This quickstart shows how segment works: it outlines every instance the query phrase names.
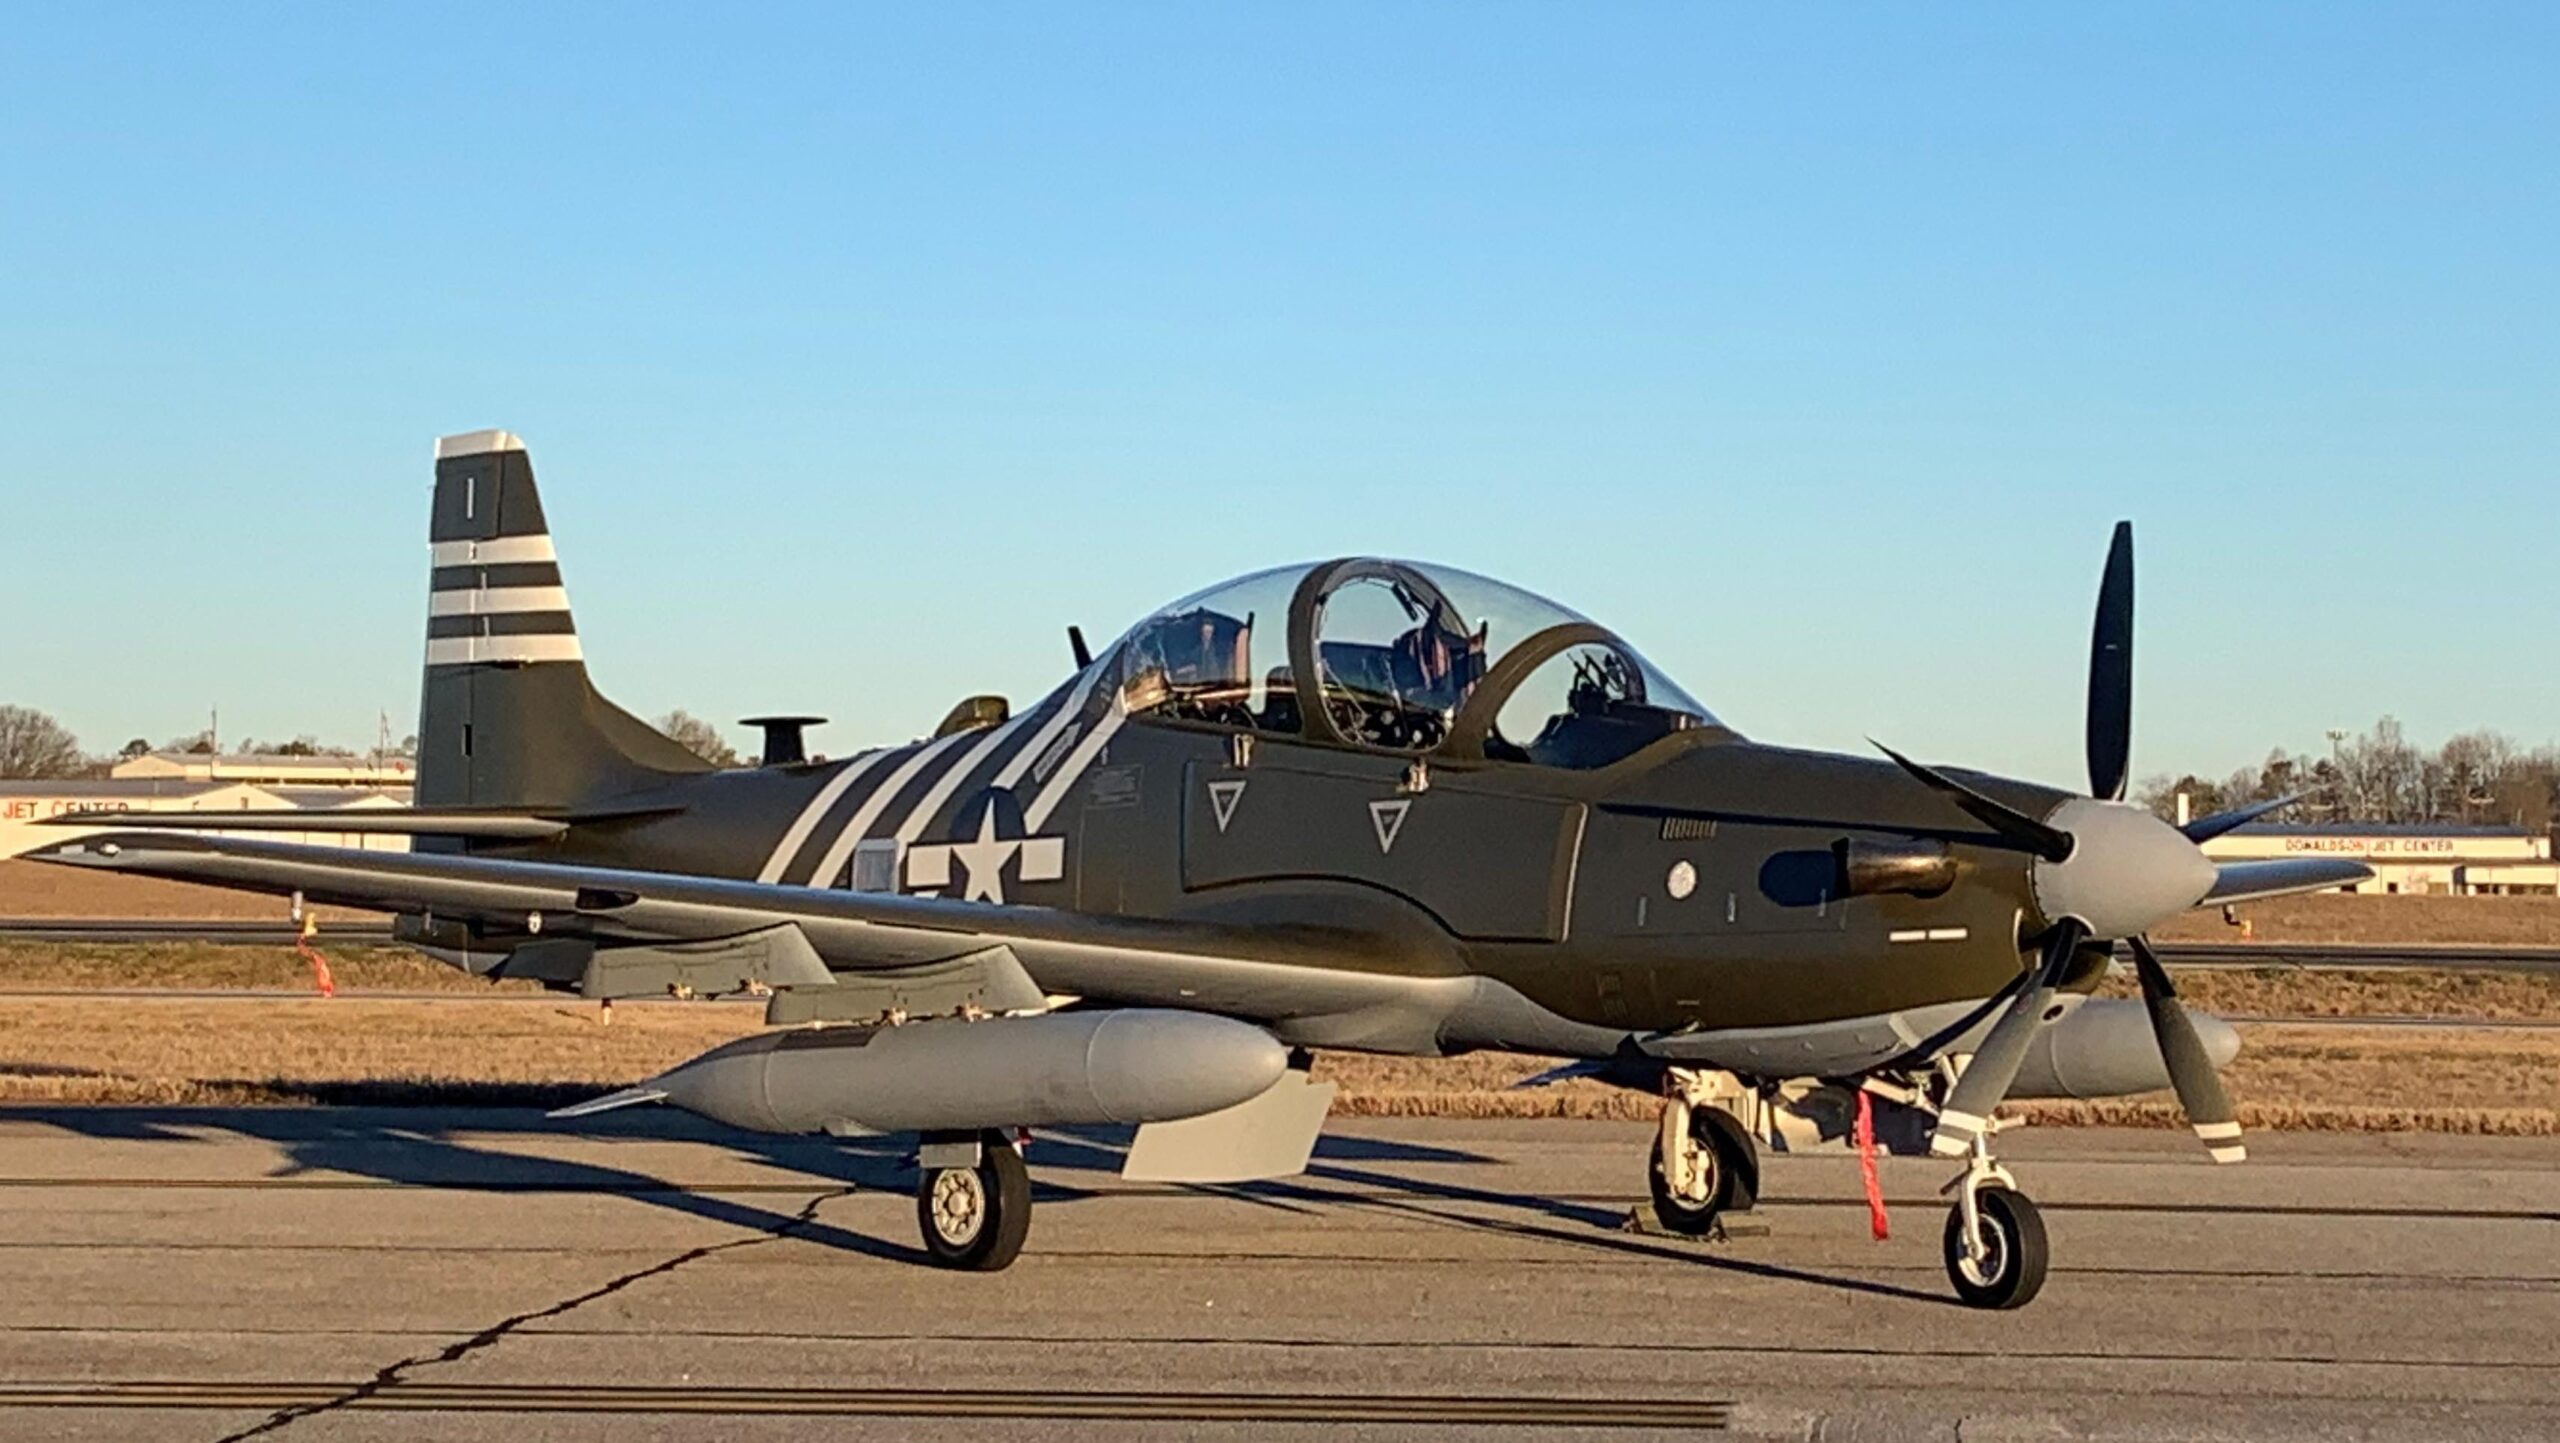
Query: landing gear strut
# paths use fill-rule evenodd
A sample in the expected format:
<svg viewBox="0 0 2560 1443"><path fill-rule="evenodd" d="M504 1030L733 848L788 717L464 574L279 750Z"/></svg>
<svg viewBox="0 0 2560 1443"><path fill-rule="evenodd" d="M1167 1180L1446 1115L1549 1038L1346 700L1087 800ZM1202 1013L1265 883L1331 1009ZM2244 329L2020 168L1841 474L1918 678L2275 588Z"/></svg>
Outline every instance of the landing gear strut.
<svg viewBox="0 0 2560 1443"><path fill-rule="evenodd" d="M1960 1298L1970 1306L1989 1309L2016 1309L2034 1298L2045 1282L2049 1257L2047 1237L2038 1207L2018 1189L2014 1177L1991 1157L1987 1132L1973 1138L1966 1171L1946 1187L1957 1195L1947 1220L1943 1243L1947 1272Z"/></svg>
<svg viewBox="0 0 2560 1443"><path fill-rule="evenodd" d="M1031 1201L1028 1175L1018 1147L1002 1131L990 1130L975 1134L927 1136L920 1151L917 1211L924 1245L935 1264L960 1270L995 1271L1007 1267L1022 1250L1030 1223Z"/></svg>
<svg viewBox="0 0 2560 1443"><path fill-rule="evenodd" d="M1758 1172L1755 1148L1730 1113L1716 1105L1717 1092L1708 1074L1673 1068L1666 1075L1664 1112L1650 1161L1649 1180L1654 1213L1664 1229L1688 1236L1711 1233L1724 1213L1750 1211L1756 1204Z"/></svg>

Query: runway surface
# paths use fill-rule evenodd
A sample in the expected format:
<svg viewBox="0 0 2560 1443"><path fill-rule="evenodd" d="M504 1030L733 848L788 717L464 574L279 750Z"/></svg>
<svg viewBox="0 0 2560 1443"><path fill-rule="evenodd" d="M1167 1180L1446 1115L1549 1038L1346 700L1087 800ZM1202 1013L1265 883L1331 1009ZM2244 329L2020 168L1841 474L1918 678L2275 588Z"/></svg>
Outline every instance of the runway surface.
<svg viewBox="0 0 2560 1443"><path fill-rule="evenodd" d="M1304 1179L1244 1189L1123 1185L1112 1139L1042 1136L1030 1154L1042 1197L1025 1257L1001 1275L951 1275L916 1261L910 1180L896 1146L754 1139L661 1113L595 1119L580 1133L517 1111L0 1109L0 1437L151 1439L1089 1438L1107 1418L1112 1438L1684 1437L1724 1422L1740 1437L2515 1438L2560 1434L2560 1142L2427 1136L2259 1135L2248 1166L2214 1169L2173 1133L2022 1130L2002 1152L2048 1210L2057 1263L2044 1297L2020 1313L1980 1314L1952 1303L1939 1264L1941 1163L1886 1160L1894 1237L1873 1243L1850 1157L1771 1158L1759 1233L1708 1246L1619 1230L1641 1188L1645 1126L1568 1122L1343 1120Z"/></svg>

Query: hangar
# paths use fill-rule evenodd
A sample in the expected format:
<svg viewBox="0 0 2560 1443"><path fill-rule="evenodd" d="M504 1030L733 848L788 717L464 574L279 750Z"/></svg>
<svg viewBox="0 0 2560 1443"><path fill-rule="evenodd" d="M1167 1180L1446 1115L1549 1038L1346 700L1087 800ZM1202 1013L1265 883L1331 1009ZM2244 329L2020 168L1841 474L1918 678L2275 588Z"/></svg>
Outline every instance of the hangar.
<svg viewBox="0 0 2560 1443"><path fill-rule="evenodd" d="M0 857L10 857L81 834L76 830L42 824L48 819L78 812L203 812L212 831L215 816L225 811L303 809L313 812L312 831L263 835L307 844L382 850L408 850L408 839L401 835L336 831L327 827L327 814L337 810L399 808L411 802L408 786L387 786L254 784L247 781L126 777L102 779L0 781Z"/></svg>
<svg viewBox="0 0 2560 1443"><path fill-rule="evenodd" d="M2217 862L2302 857L2338 857L2364 861L2373 871L2372 879L2338 889L2361 894L2560 895L2560 861L2554 860L2550 835L2512 827L2431 823L2407 824L2356 823L2256 824L2246 826L2205 843L2202 850Z"/></svg>

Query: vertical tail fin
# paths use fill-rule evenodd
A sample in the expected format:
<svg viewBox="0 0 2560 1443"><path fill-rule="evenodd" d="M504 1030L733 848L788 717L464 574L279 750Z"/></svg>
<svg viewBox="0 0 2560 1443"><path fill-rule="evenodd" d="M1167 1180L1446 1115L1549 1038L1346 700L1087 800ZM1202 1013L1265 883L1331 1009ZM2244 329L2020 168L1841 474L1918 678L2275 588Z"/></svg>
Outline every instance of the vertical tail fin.
<svg viewBox="0 0 2560 1443"><path fill-rule="evenodd" d="M521 441L502 430L443 437L437 444L430 536L432 558L416 799L420 806L566 808L709 769L689 751L596 693L589 680L529 459Z"/></svg>

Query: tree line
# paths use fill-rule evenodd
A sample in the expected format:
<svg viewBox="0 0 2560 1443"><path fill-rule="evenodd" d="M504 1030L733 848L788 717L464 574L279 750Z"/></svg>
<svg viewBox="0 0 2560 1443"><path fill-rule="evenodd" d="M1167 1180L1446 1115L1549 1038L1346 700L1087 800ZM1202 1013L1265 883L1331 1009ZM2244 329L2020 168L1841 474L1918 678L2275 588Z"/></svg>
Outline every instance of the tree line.
<svg viewBox="0 0 2560 1443"><path fill-rule="evenodd" d="M217 740L210 729L173 738L155 746L148 738L134 737L110 754L86 753L73 733L42 711L21 705L0 704L0 780L59 780L107 778L116 763L156 752L208 756L217 752ZM415 760L419 740L411 734L397 744L362 749L327 743L308 733L273 742L247 738L220 749L231 755L301 757L331 757ZM659 728L715 766L730 767L745 763L713 725L679 709L658 720Z"/></svg>
<svg viewBox="0 0 2560 1443"><path fill-rule="evenodd" d="M2133 800L2165 817L2174 817L2180 792L2186 795L2191 813L2201 815L2282 797L2301 796L2287 815L2291 820L2334 823L2495 825L2550 832L2560 811L2560 744L2529 748L2494 730L2461 732L2430 751L2410 741L2398 720L2385 716L2362 734L2332 732L2327 754L2272 749L2264 761L2216 781L2192 775L2149 777L2138 787Z"/></svg>

